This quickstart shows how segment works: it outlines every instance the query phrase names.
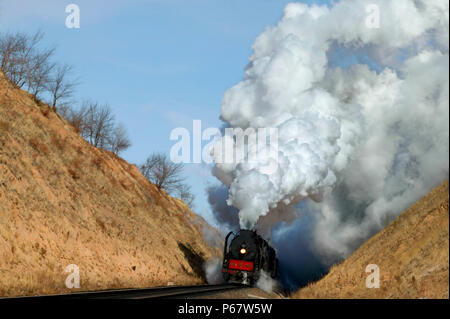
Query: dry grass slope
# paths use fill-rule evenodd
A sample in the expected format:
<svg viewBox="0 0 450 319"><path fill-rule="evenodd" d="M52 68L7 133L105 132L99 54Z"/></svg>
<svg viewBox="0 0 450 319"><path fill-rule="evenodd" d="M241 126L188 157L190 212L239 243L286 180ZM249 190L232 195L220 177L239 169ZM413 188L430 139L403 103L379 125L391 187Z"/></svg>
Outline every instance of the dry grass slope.
<svg viewBox="0 0 450 319"><path fill-rule="evenodd" d="M196 215L181 201L168 196L146 180L136 167L109 152L94 148L79 136L70 125L42 103L38 105L28 93L13 88L0 73L0 296L67 292L65 267L70 264L78 265L81 272L81 290L165 285L169 282L176 284L196 284L204 281L199 262L221 252L217 249L210 247L201 234L205 229L216 235L215 230L208 226L203 219Z"/></svg>
<svg viewBox="0 0 450 319"><path fill-rule="evenodd" d="M449 298L449 185L447 180L409 208L383 230L371 238L342 263L331 268L330 272L322 279L303 288L293 295L294 298ZM369 263L378 265L380 272L380 288L366 288L366 279L369 274L364 271Z"/></svg>

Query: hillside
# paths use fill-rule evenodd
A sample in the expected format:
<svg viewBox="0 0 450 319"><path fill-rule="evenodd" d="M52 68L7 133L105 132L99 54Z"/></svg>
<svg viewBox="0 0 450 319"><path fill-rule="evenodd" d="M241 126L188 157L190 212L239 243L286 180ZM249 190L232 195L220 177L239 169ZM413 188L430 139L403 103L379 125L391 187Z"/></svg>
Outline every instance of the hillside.
<svg viewBox="0 0 450 319"><path fill-rule="evenodd" d="M106 151L94 148L76 133L72 126L42 103L37 104L27 92L12 88L9 82L0 73L0 296L70 292L65 286L67 274L64 269L70 264L76 264L80 268L81 290L92 290L123 287L144 287L173 284L192 284L204 282L203 261L221 252L218 248L211 248L204 239L203 232L208 232L214 236L219 234L202 219L192 212L182 201L172 198L147 181L140 173L137 167Z"/></svg>
<svg viewBox="0 0 450 319"><path fill-rule="evenodd" d="M293 298L449 298L449 186L448 181L434 189L428 194L409 208L383 230L371 238L341 264L334 266L326 276L317 282L311 284L294 294ZM378 265L380 272L380 288L367 289L365 285L366 279L369 274L364 271L369 263Z"/></svg>

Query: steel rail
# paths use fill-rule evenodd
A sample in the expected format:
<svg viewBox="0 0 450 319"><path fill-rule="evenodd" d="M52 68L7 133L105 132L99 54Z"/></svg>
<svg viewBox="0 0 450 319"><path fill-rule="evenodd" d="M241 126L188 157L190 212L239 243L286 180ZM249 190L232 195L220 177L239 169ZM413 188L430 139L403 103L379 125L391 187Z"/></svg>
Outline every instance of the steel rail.
<svg viewBox="0 0 450 319"><path fill-rule="evenodd" d="M185 298L191 295L199 295L212 292L220 292L229 290L245 288L247 286L239 284L222 284L218 285L208 285L186 286L174 286L133 289L123 289L111 290L93 291L79 292L64 294L43 295L33 296L14 297L0 298L4 300L15 299L33 299L46 300L59 299L63 300L84 299L139 299L162 298Z"/></svg>

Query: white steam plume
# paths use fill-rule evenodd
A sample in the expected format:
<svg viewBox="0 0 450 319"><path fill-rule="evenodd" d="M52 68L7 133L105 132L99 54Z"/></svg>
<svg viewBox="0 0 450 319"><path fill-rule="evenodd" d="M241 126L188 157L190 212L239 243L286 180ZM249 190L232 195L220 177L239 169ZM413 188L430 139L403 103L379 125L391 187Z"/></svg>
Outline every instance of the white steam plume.
<svg viewBox="0 0 450 319"><path fill-rule="evenodd" d="M203 264L206 279L209 284L219 284L223 283L222 270L222 260L218 258L213 258L211 259L206 261L204 265Z"/></svg>
<svg viewBox="0 0 450 319"><path fill-rule="evenodd" d="M259 228L264 232L283 221L292 221L298 214L297 204L306 199L313 199L308 205L317 215L311 231L314 242L324 256L345 256L362 240L378 230L409 205L441 181L448 178L449 134L449 36L449 3L445 0L409 0L347 1L334 4L332 8L293 3L286 6L283 17L277 26L267 28L255 41L249 63L245 70L244 79L224 93L221 118L232 128L278 127L278 168L270 174L263 169L269 159L263 159L260 164L220 164L216 157L215 176L229 188L228 204L238 208L241 228ZM367 7L372 4L378 5L381 25L377 28L366 27Z"/></svg>
<svg viewBox="0 0 450 319"><path fill-rule="evenodd" d="M256 283L256 287L257 287L264 291L268 293L274 292L278 286L278 283L268 274L262 270L261 269L259 278Z"/></svg>

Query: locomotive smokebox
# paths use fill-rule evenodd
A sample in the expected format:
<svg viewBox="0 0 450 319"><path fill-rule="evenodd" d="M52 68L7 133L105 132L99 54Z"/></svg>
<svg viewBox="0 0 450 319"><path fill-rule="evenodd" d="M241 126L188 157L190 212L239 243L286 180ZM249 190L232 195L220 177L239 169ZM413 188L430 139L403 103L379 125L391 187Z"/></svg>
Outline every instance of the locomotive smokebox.
<svg viewBox="0 0 450 319"><path fill-rule="evenodd" d="M222 271L225 282L234 282L254 285L260 276L261 271L265 272L275 279L277 273L277 266L278 262L276 256L275 250L260 236L255 231L249 230L241 230L236 233L231 232L225 237L223 266Z"/></svg>

